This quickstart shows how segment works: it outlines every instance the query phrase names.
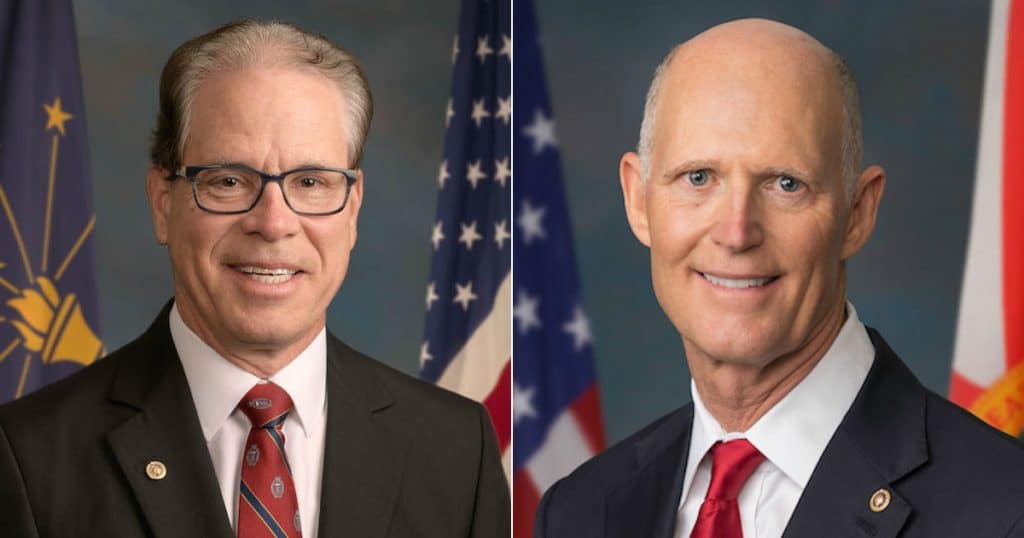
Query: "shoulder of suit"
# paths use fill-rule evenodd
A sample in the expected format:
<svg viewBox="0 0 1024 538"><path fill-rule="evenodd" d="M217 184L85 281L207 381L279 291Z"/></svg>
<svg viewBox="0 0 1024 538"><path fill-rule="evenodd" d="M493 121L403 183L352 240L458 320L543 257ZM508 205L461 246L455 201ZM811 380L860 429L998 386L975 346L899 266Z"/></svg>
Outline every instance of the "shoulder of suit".
<svg viewBox="0 0 1024 538"><path fill-rule="evenodd" d="M969 412L935 393L927 391L927 423L930 453L932 462L942 465L947 459L951 463L963 455L974 456L957 466L950 465L949 473L959 472L952 467L959 467L961 473L979 475L986 480L1004 480L1014 484L1013 488L1024 493L1024 480L1020 480L1020 472L1006 473L1007 469L1024 470L1024 443L990 426Z"/></svg>
<svg viewBox="0 0 1024 538"><path fill-rule="evenodd" d="M663 445L654 447L653 451L666 450L673 446L668 441L677 440L680 435L689 436L689 418L692 413L692 404L688 404L657 419L646 426L586 461L570 474L557 483L559 496L576 497L591 497L596 494L601 495L618 487L622 483L634 477L638 469L637 453L638 445L650 443L656 439L663 441Z"/></svg>
<svg viewBox="0 0 1024 538"><path fill-rule="evenodd" d="M428 420L432 412L447 416L462 416L478 421L481 404L471 399L400 371L354 349L329 333L332 345L337 346L346 356L346 367L357 369L376 378L394 398L396 410L416 416L420 420Z"/></svg>
<svg viewBox="0 0 1024 538"><path fill-rule="evenodd" d="M9 433L23 427L37 432L54 424L68 425L86 422L107 399L120 364L130 360L147 360L140 350L142 335L135 340L69 376L54 382L18 399L0 406L0 426Z"/></svg>

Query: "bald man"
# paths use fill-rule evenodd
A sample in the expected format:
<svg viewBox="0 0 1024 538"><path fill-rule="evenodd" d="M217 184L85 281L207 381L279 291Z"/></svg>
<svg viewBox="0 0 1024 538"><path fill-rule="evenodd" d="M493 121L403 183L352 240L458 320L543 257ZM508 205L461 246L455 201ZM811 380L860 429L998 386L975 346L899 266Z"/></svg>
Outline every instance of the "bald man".
<svg viewBox="0 0 1024 538"><path fill-rule="evenodd" d="M680 335L692 378L692 401L596 457L547 490L536 515L536 537L625 537L728 538L873 536L878 537L1024 537L1024 447L923 387L874 329L865 328L845 294L846 263L870 238L887 177L879 166L862 167L861 126L856 84L844 61L805 32L768 20L740 20L714 27L672 50L657 70L648 95L638 151L621 157L620 178L628 221L637 239L649 248L654 293Z"/></svg>

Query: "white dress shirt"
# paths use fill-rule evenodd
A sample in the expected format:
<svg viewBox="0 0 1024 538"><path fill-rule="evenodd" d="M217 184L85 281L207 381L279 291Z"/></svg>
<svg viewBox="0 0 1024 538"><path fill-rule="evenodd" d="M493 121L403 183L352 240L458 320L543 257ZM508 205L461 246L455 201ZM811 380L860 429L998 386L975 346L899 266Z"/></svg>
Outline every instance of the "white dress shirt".
<svg viewBox="0 0 1024 538"><path fill-rule="evenodd" d="M847 303L847 318L833 344L807 377L745 432L726 432L705 408L695 384L691 382L694 410L691 439L675 534L676 538L689 538L711 480L711 458L708 453L714 442L745 438L766 457L745 483L737 499L744 538L772 538L781 536L813 471L831 438L854 400L874 360L875 351L864 326L859 320L852 304Z"/></svg>
<svg viewBox="0 0 1024 538"><path fill-rule="evenodd" d="M232 528L236 530L242 455L251 427L250 419L236 407L241 398L256 384L264 381L229 362L217 353L185 325L175 305L170 312L170 329L173 341L183 366ZM286 390L293 402L293 409L284 423L285 448L296 490L303 536L313 537L317 535L321 481L325 441L326 413L326 333L324 328L300 355L268 380Z"/></svg>

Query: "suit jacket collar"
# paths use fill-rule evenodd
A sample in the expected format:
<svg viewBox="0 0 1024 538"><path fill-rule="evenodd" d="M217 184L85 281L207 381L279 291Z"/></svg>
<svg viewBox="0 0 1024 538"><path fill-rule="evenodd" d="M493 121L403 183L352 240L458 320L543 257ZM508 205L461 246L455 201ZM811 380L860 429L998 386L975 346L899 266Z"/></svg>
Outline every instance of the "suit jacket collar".
<svg viewBox="0 0 1024 538"><path fill-rule="evenodd" d="M378 375L372 359L362 356L328 333L327 403L328 407L324 469L322 476L319 533L324 536L358 536L372 538L385 537L396 502L410 440L400 425L389 422L386 410L394 403L393 396Z"/></svg>
<svg viewBox="0 0 1024 538"><path fill-rule="evenodd" d="M925 390L875 330L867 328L876 351L874 363L857 396L815 468L784 533L787 538L819 537L825 529L835 529L843 535L885 537L896 536L912 512L912 507L899 494L893 484L928 461L927 433L925 429ZM628 480L612 490L605 500L605 534L606 538L636 536L670 538L674 533L692 426L693 408L691 403L678 410L632 443L636 466ZM878 513L872 510L869 503L873 495L882 488L891 496L887 507Z"/></svg>
<svg viewBox="0 0 1024 538"><path fill-rule="evenodd" d="M612 490L605 500L605 536L609 538L622 538L636 536L648 536L654 538L671 538L675 527L677 510L684 478L693 417L693 405L689 404L671 414L653 427L651 431L634 442L634 470L629 479Z"/></svg>
<svg viewBox="0 0 1024 538"><path fill-rule="evenodd" d="M143 336L126 348L111 389L110 400L114 405L128 406L139 410L136 415L108 433L107 440L153 534L158 537L189 536L234 537L224 510L214 471L184 373L173 346L168 327L169 303ZM166 470L166 476L160 479L150 479L146 466L151 462L161 462Z"/></svg>
<svg viewBox="0 0 1024 538"><path fill-rule="evenodd" d="M230 538L234 536L223 503L188 384L168 329L169 302L146 332L126 348L109 396L112 405L132 407L139 413L107 434L107 440L153 534L158 537L195 536ZM395 400L380 378L371 359L362 356L328 333L327 350L327 417L324 465L321 486L319 535L384 537L396 502L409 438L388 420L385 411ZM147 477L146 466L153 461L163 462L168 474L158 481Z"/></svg>
<svg viewBox="0 0 1024 538"><path fill-rule="evenodd" d="M824 525L846 527L852 536L895 537L912 513L912 506L898 494L895 483L928 461L928 447L925 417L926 392L910 371L898 358L876 331L869 328L868 332L876 351L875 362L857 397L817 465L784 533L786 537L819 536ZM887 507L877 513L871 509L870 500L879 490L885 490L891 498Z"/></svg>

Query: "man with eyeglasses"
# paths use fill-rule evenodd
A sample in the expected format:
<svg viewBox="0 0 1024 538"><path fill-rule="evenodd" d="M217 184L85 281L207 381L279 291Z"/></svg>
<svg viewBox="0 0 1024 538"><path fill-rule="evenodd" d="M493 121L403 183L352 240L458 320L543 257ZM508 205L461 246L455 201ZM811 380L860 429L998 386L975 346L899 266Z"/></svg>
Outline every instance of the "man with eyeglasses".
<svg viewBox="0 0 1024 538"><path fill-rule="evenodd" d="M174 278L175 296L141 337L81 373L0 409L0 535L21 537L110 536L294 537L299 536L508 536L510 502L494 436L487 414L479 404L398 373L353 350L326 332L326 309L345 278L363 196L363 175L358 166L372 111L369 87L355 58L322 37L279 22L241 21L190 40L175 51L165 66L160 85L160 106L146 187L157 242L167 246Z"/></svg>

